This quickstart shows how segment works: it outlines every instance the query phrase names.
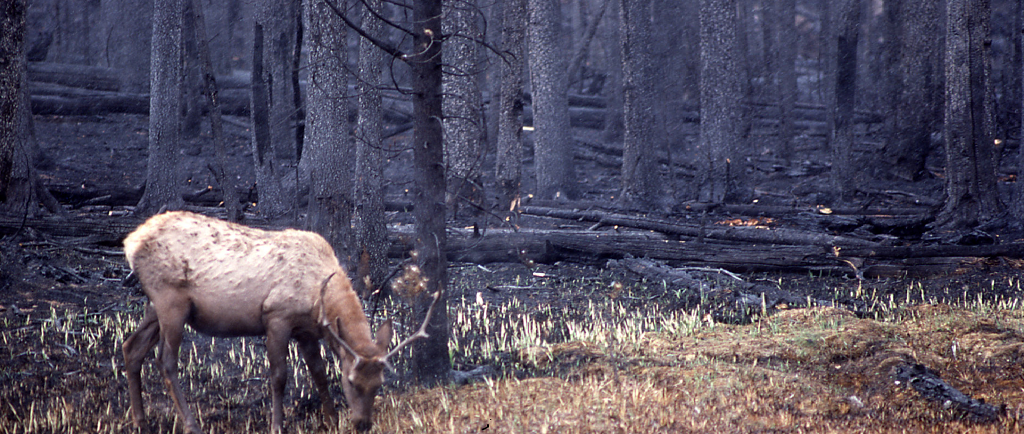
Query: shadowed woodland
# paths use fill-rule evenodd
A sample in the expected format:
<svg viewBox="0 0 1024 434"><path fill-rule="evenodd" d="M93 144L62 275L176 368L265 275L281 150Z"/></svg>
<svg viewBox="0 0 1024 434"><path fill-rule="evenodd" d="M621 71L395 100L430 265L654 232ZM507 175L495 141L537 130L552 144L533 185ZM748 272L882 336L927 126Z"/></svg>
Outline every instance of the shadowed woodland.
<svg viewBox="0 0 1024 434"><path fill-rule="evenodd" d="M188 210L264 229L298 228L323 235L348 271L373 324L396 315L398 328L423 322L432 292L443 293L424 339L405 352L377 402L380 432L556 430L560 432L848 432L1003 432L1020 429L1024 326L1020 281L1024 276L1024 184L1017 182L1024 99L1021 2L1008 0L903 1L899 0L301 0L13 0L0 6L0 306L3 382L15 384L0 403L0 432L131 431L120 343L137 323L146 299L123 257L121 240L148 217L167 210ZM204 431L270 430L261 339L222 340L191 334L180 363L186 391ZM302 368L290 373L285 430L317 431L321 408ZM156 368L147 364L143 379L153 429L180 429ZM410 289L397 277L413 263L422 274L422 288Z"/></svg>

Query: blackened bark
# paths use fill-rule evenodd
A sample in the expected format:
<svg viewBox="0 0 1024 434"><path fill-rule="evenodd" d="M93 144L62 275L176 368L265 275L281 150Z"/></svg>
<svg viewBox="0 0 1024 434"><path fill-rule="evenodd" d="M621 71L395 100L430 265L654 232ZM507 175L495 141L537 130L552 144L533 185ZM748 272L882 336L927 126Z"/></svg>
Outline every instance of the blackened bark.
<svg viewBox="0 0 1024 434"><path fill-rule="evenodd" d="M652 10L655 11L652 21L652 55L655 69L654 92L656 96L655 110L658 126L657 134L664 136L663 144L666 148L669 159L675 162L687 161L690 139L690 125L685 118L693 113L681 107L686 104L696 107L699 79L697 72L699 61L699 44L689 43L698 40L699 21L696 2L681 2L674 0L653 0ZM684 189L674 184L677 177L672 164L668 176L671 195Z"/></svg>
<svg viewBox="0 0 1024 434"><path fill-rule="evenodd" d="M304 139L310 179L310 195L308 216L310 229L325 237L334 249L342 263L350 270L355 262L351 225L353 206L353 176L349 166L355 157L349 119L346 29L344 22L321 0L305 0L303 4L306 47L308 53L309 77L306 122Z"/></svg>
<svg viewBox="0 0 1024 434"><path fill-rule="evenodd" d="M281 189L280 180L277 174L276 161L271 142L269 91L266 77L264 73L264 28L257 21L254 25L253 54L253 65L251 79L251 97L252 143L257 187L259 192L258 211L268 218L276 218L282 216L287 210Z"/></svg>
<svg viewBox="0 0 1024 434"><path fill-rule="evenodd" d="M624 140L621 202L628 207L645 210L655 210L659 199L660 171L656 158L662 144L657 137L655 112L654 75L651 34L650 0L620 0L620 41L622 56L624 107Z"/></svg>
<svg viewBox="0 0 1024 434"><path fill-rule="evenodd" d="M894 376L898 383L911 387L927 400L940 404L945 409L950 409L974 423L993 423L1007 413L1005 406L997 406L985 403L984 399L973 398L944 381L938 373L921 364L904 364L897 366Z"/></svg>
<svg viewBox="0 0 1024 434"><path fill-rule="evenodd" d="M7 190L11 185L16 149L24 148L25 135L23 122L24 112L23 88L25 81L25 50L26 16L27 4L26 0L13 0L0 6L0 59L5 59L0 64L0 205L11 199L22 195L12 194Z"/></svg>
<svg viewBox="0 0 1024 434"><path fill-rule="evenodd" d="M779 33L779 17L776 0L762 0L761 5L761 17L760 22L761 26L763 61L756 72L764 78L764 83L756 94L760 97L755 99L775 102L779 100L779 89L777 83L778 74L779 45L778 41ZM778 124L767 126L770 130L765 138L761 138L768 149L778 149ZM741 10L743 7L743 0L738 0ZM744 34L744 27L739 28L740 35ZM750 56L747 51L748 63ZM744 137L750 137L748 132Z"/></svg>
<svg viewBox="0 0 1024 434"><path fill-rule="evenodd" d="M364 296L381 288L388 273L387 253L389 248L384 201L384 183L383 174L385 159L382 137L383 123L382 99L379 87L385 58L384 52L367 39L359 38L359 79L356 87L358 95L358 112L355 136L355 208L353 213L356 252L360 258L355 271L358 278L355 285ZM363 10L362 27L365 32L375 38L383 38L385 25L368 9ZM383 0L367 0L366 5L378 14L383 12Z"/></svg>
<svg viewBox="0 0 1024 434"><path fill-rule="evenodd" d="M1004 93L1005 103L1004 118L1006 122L998 122L1002 126L1001 137L1008 139L1016 135L1020 141L1022 137L1018 135L1022 126L1021 121L1024 114L1020 103L1024 97L1022 90L1024 83L1024 71L1019 67L1024 61L1024 19L1024 5L1021 1L1012 2L1013 25L1009 33L1012 48L1011 63L1008 67L1009 84L1010 88Z"/></svg>
<svg viewBox="0 0 1024 434"><path fill-rule="evenodd" d="M442 22L444 33L449 36L444 45L443 58L446 70L443 80L443 101L445 141L445 157L448 176L446 202L449 211L453 214L467 201L478 206L474 210L483 205L483 186L482 181L483 149L482 143L483 135L482 98L476 78L479 73L477 48L482 36L476 23L476 5L474 0L444 0L444 18Z"/></svg>
<svg viewBox="0 0 1024 434"><path fill-rule="evenodd" d="M886 1L883 6L880 25L882 41L878 58L880 77L879 87L881 88L878 94L880 109L884 115L882 136L888 149L895 139L901 83L901 76L899 72L902 43L902 30L904 26L902 19L901 1Z"/></svg>
<svg viewBox="0 0 1024 434"><path fill-rule="evenodd" d="M255 21L262 25L264 34L263 67L267 80L271 145L279 161L295 161L297 152L294 129L296 124L292 70L294 63L297 15L301 3L288 0L261 0L256 2Z"/></svg>
<svg viewBox="0 0 1024 434"><path fill-rule="evenodd" d="M202 75L202 67L196 37L197 27L193 2L189 0L183 0L182 35L182 71L183 75L182 92L182 104L183 116L181 124L181 135L184 140L188 141L197 137L200 133L205 100L203 93L204 85L204 79Z"/></svg>
<svg viewBox="0 0 1024 434"><path fill-rule="evenodd" d="M941 30L938 25L939 15L937 2L902 1L899 13L900 30L898 40L897 81L893 94L889 96L897 99L896 109L891 117L894 122L892 133L884 151L885 161L891 162L889 169L891 176L906 180L915 180L926 174L925 163L927 155L933 148L931 135L935 130L936 119L941 119L941 71L936 69L941 45L936 43L941 39Z"/></svg>
<svg viewBox="0 0 1024 434"><path fill-rule="evenodd" d="M531 82L534 131L534 157L538 196L543 199L562 198L576 198L577 189L573 159L573 143L570 132L567 89L568 83L566 58L568 38L562 27L562 14L558 0L528 0L529 62Z"/></svg>
<svg viewBox="0 0 1024 434"><path fill-rule="evenodd" d="M701 31L701 109L700 137L697 151L700 170L698 177L698 200L702 202L721 203L732 193L735 169L730 166L739 164L737 160L740 138L737 128L740 122L740 104L741 92L738 62L737 35L736 0L702 0L700 5Z"/></svg>
<svg viewBox="0 0 1024 434"><path fill-rule="evenodd" d="M986 42L990 35L990 9L988 0L950 0L947 5L946 54L946 100L944 133L946 153L945 203L933 226L940 230L960 230L972 228L990 221L998 215L1002 208L997 196L994 162L993 106L990 73L989 46Z"/></svg>
<svg viewBox="0 0 1024 434"><path fill-rule="evenodd" d="M604 124L604 140L610 142L618 142L623 140L624 127L623 102L623 83L622 68L618 67L622 62L622 57L618 23L620 2L616 0L611 2L611 9L608 16L613 19L606 20L607 24L603 33L603 43L607 52L608 74L603 92L607 100L607 106Z"/></svg>
<svg viewBox="0 0 1024 434"><path fill-rule="evenodd" d="M820 74L819 85L819 90L821 101L825 108L826 125L825 144L826 148L831 149L833 145L833 139L831 133L834 129L835 119L835 97L836 45L834 24L835 20L833 16L835 8L832 4L832 0L820 0L820 25L818 61Z"/></svg>
<svg viewBox="0 0 1024 434"><path fill-rule="evenodd" d="M857 50L860 27L860 13L861 9L859 0L843 0L836 5L836 75L834 92L836 105L834 128L831 132L832 139L832 162L831 181L834 192L840 200L855 190L855 170L852 152L855 132L854 113L856 97Z"/></svg>
<svg viewBox="0 0 1024 434"><path fill-rule="evenodd" d="M210 112L211 129L214 143L215 159L214 175L223 193L223 202L229 221L238 221L241 216L239 197L235 184L233 174L229 174L227 168L227 154L223 128L221 105L206 32L206 19L200 0L190 0L194 14L196 47L202 70L203 82L203 88L209 104Z"/></svg>
<svg viewBox="0 0 1024 434"><path fill-rule="evenodd" d="M779 155L787 160L792 158L795 146L793 142L795 134L794 115L795 106L798 98L797 75L796 67L798 40L799 40L796 25L796 0L776 0L777 4L777 11L779 18L778 33L779 37L778 58L776 62L779 98L779 126L778 133Z"/></svg>
<svg viewBox="0 0 1024 434"><path fill-rule="evenodd" d="M442 292L436 310L425 330L430 337L417 341L413 346L412 366L418 381L423 384L433 385L445 380L451 370L448 342L450 333L447 310L447 260L445 255L446 239L446 216L444 202L445 178L443 160L442 103L441 98L442 80L441 57L442 36L441 31L441 0L416 1L413 6L413 49L407 60L413 71L414 132L413 136L414 174L416 181L414 196L416 228L415 245L418 263L426 282L427 289L412 301L415 311L415 323L420 323L425 319L433 292Z"/></svg>
<svg viewBox="0 0 1024 434"><path fill-rule="evenodd" d="M525 61L526 0L508 0L504 5L502 28L502 50L504 57L500 64L501 72L500 111L498 121L497 155L496 160L496 177L498 193L498 210L503 211L516 212L520 204L523 151L523 111L524 107L523 86L523 69Z"/></svg>
<svg viewBox="0 0 1024 434"><path fill-rule="evenodd" d="M179 149L181 145L180 136L182 69L181 65L183 6L182 0L154 0L151 66L148 166L145 192L136 209L136 214L143 216L154 214L164 209L179 209L182 205L179 174L177 166Z"/></svg>
<svg viewBox="0 0 1024 434"><path fill-rule="evenodd" d="M1024 146L1018 146L1017 159L1016 161L1018 170L1017 175L1017 182L1014 183L1014 198L1013 211L1018 217L1018 224L1024 224L1024 182L1020 182L1024 177ZM1019 106L1018 108L1022 117L1019 121L1021 129L1018 133L1019 140L1024 143L1024 99L1018 102ZM1024 7L1018 3L1017 18L1016 18L1018 25L1014 30L1024 30L1021 26L1024 26ZM1020 71L1019 74L1024 78L1024 53L1020 53L1022 54L1017 60L1019 61L1013 66ZM1016 34L1017 44L1024 48L1024 31L1021 31L1019 35ZM1019 94L1024 96L1024 87L1018 90ZM1024 79L1020 85L1024 86Z"/></svg>

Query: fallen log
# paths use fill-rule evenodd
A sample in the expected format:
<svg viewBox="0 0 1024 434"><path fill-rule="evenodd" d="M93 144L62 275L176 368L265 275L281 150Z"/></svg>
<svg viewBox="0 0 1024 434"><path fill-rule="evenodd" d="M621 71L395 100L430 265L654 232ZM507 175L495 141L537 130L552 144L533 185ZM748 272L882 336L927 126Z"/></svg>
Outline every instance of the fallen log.
<svg viewBox="0 0 1024 434"><path fill-rule="evenodd" d="M29 88L32 111L34 115L58 115L62 116L85 115L98 115L110 113L123 113L149 115L149 95L85 89L44 82L29 82ZM223 115L249 117L250 98L248 89L229 88L218 90L218 99ZM384 112L384 120L395 125L404 125L411 121L411 103L404 101L385 97L383 102Z"/></svg>
<svg viewBox="0 0 1024 434"><path fill-rule="evenodd" d="M121 219L77 217L71 219L48 217L26 217L21 215L6 213L0 213L0 235L10 235L26 228L31 228L50 235L64 237L91 237L95 242L112 243L118 243L140 223L142 219Z"/></svg>
<svg viewBox="0 0 1024 434"><path fill-rule="evenodd" d="M117 71L113 69L87 65L67 64L47 62L28 62L27 69L28 81L55 83L67 86L81 88L106 91L118 91L120 87L120 79Z"/></svg>
<svg viewBox="0 0 1024 434"><path fill-rule="evenodd" d="M945 409L953 410L971 422L980 423L987 423L997 421L1006 411L1005 406L996 406L986 403L982 400L972 398L946 382L934 371L919 363L908 364L898 366L895 375L896 385L904 385L912 388L928 401L937 402Z"/></svg>
<svg viewBox="0 0 1024 434"><path fill-rule="evenodd" d="M86 115L97 115L111 113L123 113L149 115L149 95L92 90L54 85L45 83L30 83L30 98L33 115L56 115L63 116ZM249 99L247 91L237 89L225 89L218 93L223 115L248 116Z"/></svg>
<svg viewBox="0 0 1024 434"><path fill-rule="evenodd" d="M32 113L36 115L57 115L64 116L87 115L110 113L121 113L148 114L149 108L149 99L135 94L108 93L87 96L67 97L52 95L34 95L30 97Z"/></svg>
<svg viewBox="0 0 1024 434"><path fill-rule="evenodd" d="M718 268L736 272L766 271L827 273L837 275L903 277L953 272L964 267L981 264L988 255L1024 258L1024 245L1014 245L1004 249L996 249L991 246L962 246L954 252L959 256L904 258L864 257L850 256L850 251L838 257L832 248L825 246L801 245L763 245L747 243L676 240L657 232L632 230L628 231L558 230L526 229L487 229L481 231L450 227L446 252L450 261L484 264L494 262L552 263L564 261L604 266L608 260L632 257L659 260L675 266L694 266ZM82 217L64 218L45 218L0 214L0 234L12 234L26 227L57 236L73 237L94 236L103 243L117 245L123 237L142 221L133 217L101 218ZM413 225L397 225L390 228L391 248L388 253L393 258L407 258L411 248ZM245 224L268 228L274 226L251 217Z"/></svg>
<svg viewBox="0 0 1024 434"><path fill-rule="evenodd" d="M517 231L505 229L490 229L477 234L471 229L449 228L448 248L447 252L449 260L455 262L469 262L485 264L491 262L519 262L525 259L542 263L565 261L603 265L609 259L620 259L627 256L642 257L670 261L675 264L714 267L737 271L809 271L849 274L853 269L848 263L832 256L829 248L813 246L761 246L733 243L699 243L691 241L672 240L660 233L641 231L608 231L521 229ZM412 225L401 225L392 229L390 257L406 257L411 248L406 240L411 239Z"/></svg>
<svg viewBox="0 0 1024 434"><path fill-rule="evenodd" d="M701 240L705 239L766 244L825 246L847 246L870 247L878 246L878 243L853 237L810 232L784 228L772 228L753 226L734 226L686 224L658 219L611 213L593 210L570 210L532 206L523 206L520 211L524 214L598 223L602 226L623 226L656 231L672 235L681 235Z"/></svg>

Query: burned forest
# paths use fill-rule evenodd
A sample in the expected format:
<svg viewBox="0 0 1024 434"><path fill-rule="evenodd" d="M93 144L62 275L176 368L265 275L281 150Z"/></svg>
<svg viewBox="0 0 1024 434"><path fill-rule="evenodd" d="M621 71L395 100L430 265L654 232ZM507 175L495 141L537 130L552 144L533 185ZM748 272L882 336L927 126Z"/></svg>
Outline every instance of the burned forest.
<svg viewBox="0 0 1024 434"><path fill-rule="evenodd" d="M9 0L0 5L0 381L0 433L127 432L436 432L1019 432L1024 411L1024 183L1017 181L1024 162L1024 5L1014 0L393 0ZM341 324L321 324L315 308L292 333L299 345L282 344L250 317L248 337L212 337L186 326L182 343L158 341L152 290L125 259L124 239L152 216L179 211L224 220L223 231L256 241L295 228L325 242L346 274L366 323L391 343L360 336L351 343ZM325 297L315 266L238 257L219 267L237 267L267 293L290 287L296 297ZM152 269L174 270L181 289L201 284L194 265L217 269L217 258L199 256L177 263L145 262ZM349 403L361 348L372 344L381 361L357 377L374 392ZM170 344L176 357L175 387L165 390L161 350ZM186 241L198 232L159 242L192 252L220 240ZM231 316L248 300L201 311L206 318ZM146 331L127 362L121 346L141 324ZM224 280L199 289L246 296ZM274 247L283 259L307 251L282 244Z"/></svg>

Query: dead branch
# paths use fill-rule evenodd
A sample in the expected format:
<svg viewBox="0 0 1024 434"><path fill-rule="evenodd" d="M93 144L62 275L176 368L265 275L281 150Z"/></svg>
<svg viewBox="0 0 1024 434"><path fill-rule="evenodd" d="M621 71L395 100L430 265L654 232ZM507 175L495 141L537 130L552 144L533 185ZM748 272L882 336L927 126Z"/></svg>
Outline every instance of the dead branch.
<svg viewBox="0 0 1024 434"><path fill-rule="evenodd" d="M895 376L897 385L905 385L912 388L928 401L940 403L944 409L949 409L958 413L972 422L981 423L993 422L1005 414L1005 406L996 406L986 403L981 399L974 399L960 391L943 380L938 373L921 364L902 364L896 370Z"/></svg>

